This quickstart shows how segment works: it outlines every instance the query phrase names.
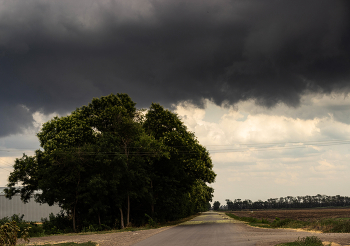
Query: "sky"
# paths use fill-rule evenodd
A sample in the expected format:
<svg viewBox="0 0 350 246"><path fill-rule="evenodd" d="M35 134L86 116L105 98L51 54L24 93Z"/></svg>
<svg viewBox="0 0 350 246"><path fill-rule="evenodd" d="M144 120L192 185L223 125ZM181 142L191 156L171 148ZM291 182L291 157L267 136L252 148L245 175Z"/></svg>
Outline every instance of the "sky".
<svg viewBox="0 0 350 246"><path fill-rule="evenodd" d="M211 154L217 178L214 184L214 199L224 203L226 199L250 199L254 201L280 197L323 194L349 196L350 174L349 154L350 132L350 2L337 0L186 0L99 0L49 0L0 0L0 186L5 186L15 158L20 158L24 152L29 155L40 146L36 136L42 124L57 115L62 117L96 97L119 93L128 93L140 108L148 108L152 102L157 102L177 113L188 127Z"/></svg>

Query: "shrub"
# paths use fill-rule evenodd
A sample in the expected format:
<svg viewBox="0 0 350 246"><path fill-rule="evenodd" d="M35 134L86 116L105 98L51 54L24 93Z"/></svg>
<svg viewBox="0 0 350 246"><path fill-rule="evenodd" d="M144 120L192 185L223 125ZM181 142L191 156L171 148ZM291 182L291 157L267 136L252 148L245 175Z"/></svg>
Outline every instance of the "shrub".
<svg viewBox="0 0 350 246"><path fill-rule="evenodd" d="M103 224L100 225L94 224L90 225L89 225L82 228L82 232L89 232L102 231L111 230L112 228L108 226Z"/></svg>
<svg viewBox="0 0 350 246"><path fill-rule="evenodd" d="M277 216L276 219L272 222L271 226L274 227L282 227L287 225L293 221L293 220L288 218L283 220L280 220Z"/></svg>
<svg viewBox="0 0 350 246"><path fill-rule="evenodd" d="M298 237L298 240L295 242L298 243L298 245L313 246L323 246L322 241L322 240L315 236L310 236L312 237L308 237L302 238L300 241Z"/></svg>
<svg viewBox="0 0 350 246"><path fill-rule="evenodd" d="M333 225L331 229L329 229L329 232L334 232L345 233L349 233L350 231L350 221L348 220L343 220L339 221L333 221Z"/></svg>
<svg viewBox="0 0 350 246"><path fill-rule="evenodd" d="M16 245L18 236L18 235L21 231L21 238L22 238L27 242L29 242L29 235L28 231L30 227L25 228L22 232L19 227L17 225L16 221L10 221L12 222L7 222L4 224L0 226L0 245L5 245L12 246Z"/></svg>
<svg viewBox="0 0 350 246"><path fill-rule="evenodd" d="M48 235L52 234L56 234L73 232L72 224L71 219L67 216L65 215L63 211L55 216L52 212L49 216L49 219L45 218L41 220L42 222L42 227L44 231L44 233Z"/></svg>
<svg viewBox="0 0 350 246"><path fill-rule="evenodd" d="M151 227L156 227L157 226L157 222L151 218L152 217L147 214L144 215L148 218L148 225Z"/></svg>
<svg viewBox="0 0 350 246"><path fill-rule="evenodd" d="M28 233L29 237L33 237L42 235L43 234L43 230L42 227L32 222L25 221L24 218L23 220L24 215L15 214L10 217L5 217L1 219L0 220L0 225L4 225L7 223L16 222L16 226L20 229L19 230L17 234L17 238L21 238L22 237L24 232Z"/></svg>
<svg viewBox="0 0 350 246"><path fill-rule="evenodd" d="M269 221L268 220L263 218L261 221L261 223L268 224L269 224Z"/></svg>

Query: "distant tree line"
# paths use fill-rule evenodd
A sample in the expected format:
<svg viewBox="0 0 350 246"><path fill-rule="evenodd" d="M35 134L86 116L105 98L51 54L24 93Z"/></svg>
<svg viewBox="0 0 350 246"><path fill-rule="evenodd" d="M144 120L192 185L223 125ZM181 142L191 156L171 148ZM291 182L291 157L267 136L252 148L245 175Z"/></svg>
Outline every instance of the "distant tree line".
<svg viewBox="0 0 350 246"><path fill-rule="evenodd" d="M18 192L24 202L32 198L35 191L39 190L42 192L34 195L37 202L50 204L57 204L63 209L71 220L74 231L78 231L91 224L122 228L131 224L138 225L151 221L164 221L175 220L208 209L214 190L206 184L214 182L216 174L212 170L213 165L208 152L198 141L193 133L188 131L186 127L176 114L165 109L160 104L152 104L148 110L140 110L127 94L111 95L94 99L88 105L77 109L67 116L54 118L44 124L38 136L42 149L36 151L33 157L25 155L15 161L14 170L9 177L8 188L4 191L9 199Z"/></svg>
<svg viewBox="0 0 350 246"><path fill-rule="evenodd" d="M298 196L296 197L290 196L278 198L271 198L265 201L260 200L253 202L247 198L246 200L236 199L233 201L229 199L226 199L226 205L228 210L256 209L271 209L300 208L304 208L327 207L332 206L337 207L350 206L350 197L337 195L335 196L330 196L318 194L314 196L305 195L307 196Z"/></svg>

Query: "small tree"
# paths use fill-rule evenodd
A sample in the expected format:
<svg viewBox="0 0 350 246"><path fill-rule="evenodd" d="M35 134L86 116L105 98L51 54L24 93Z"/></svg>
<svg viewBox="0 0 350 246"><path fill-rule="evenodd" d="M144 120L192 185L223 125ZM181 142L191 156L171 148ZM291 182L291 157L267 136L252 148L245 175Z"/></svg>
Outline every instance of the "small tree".
<svg viewBox="0 0 350 246"><path fill-rule="evenodd" d="M219 210L220 206L220 202L219 201L215 201L213 205L213 209L215 210Z"/></svg>

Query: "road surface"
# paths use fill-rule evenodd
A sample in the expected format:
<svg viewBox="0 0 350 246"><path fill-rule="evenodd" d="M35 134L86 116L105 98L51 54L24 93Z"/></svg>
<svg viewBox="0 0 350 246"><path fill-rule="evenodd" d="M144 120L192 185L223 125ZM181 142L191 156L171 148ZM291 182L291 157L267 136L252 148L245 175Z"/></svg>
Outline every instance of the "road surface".
<svg viewBox="0 0 350 246"><path fill-rule="evenodd" d="M324 241L340 242L342 245L346 245L350 244L350 236L348 233L344 234L324 234L298 231L294 230L280 229L267 229L251 227L242 222L232 219L221 213L213 212L206 212L192 220L154 235L138 243L134 244L134 246L182 246L186 245L191 246L233 245L242 246L259 245L264 246L271 245L275 245L282 242L290 242L306 236L316 236L320 238Z"/></svg>

